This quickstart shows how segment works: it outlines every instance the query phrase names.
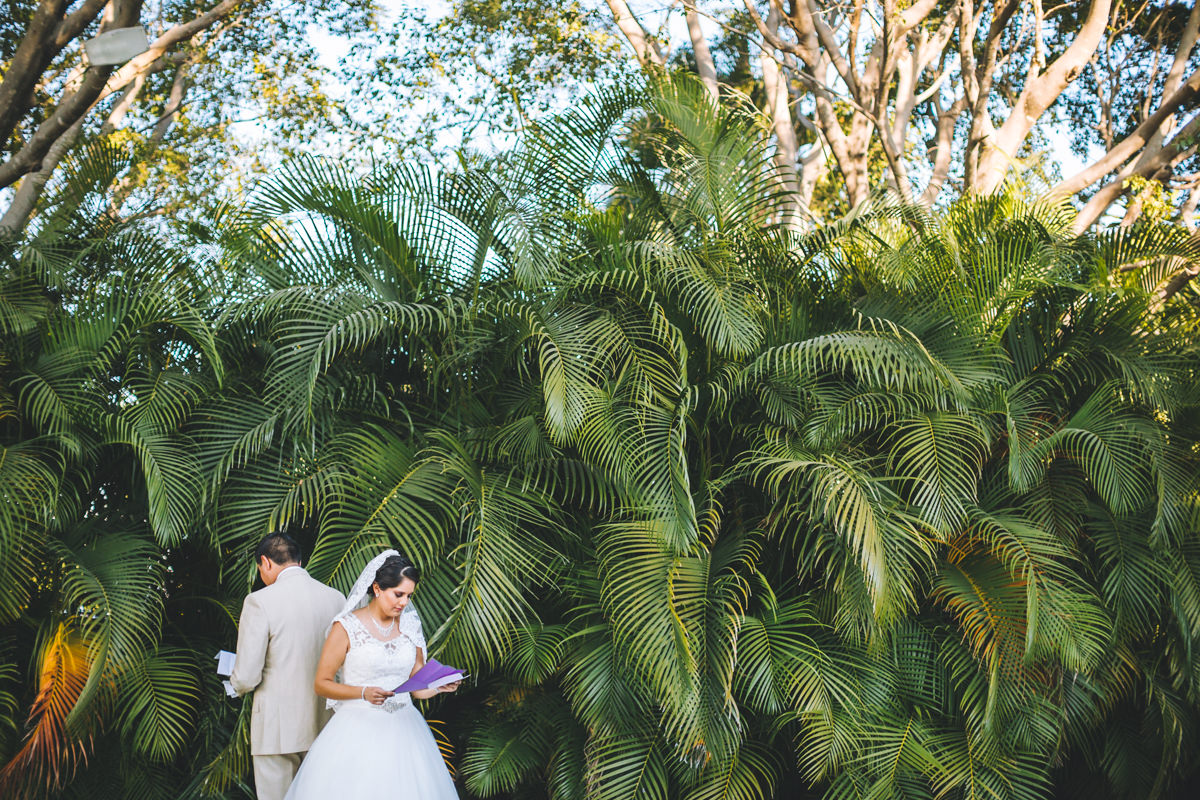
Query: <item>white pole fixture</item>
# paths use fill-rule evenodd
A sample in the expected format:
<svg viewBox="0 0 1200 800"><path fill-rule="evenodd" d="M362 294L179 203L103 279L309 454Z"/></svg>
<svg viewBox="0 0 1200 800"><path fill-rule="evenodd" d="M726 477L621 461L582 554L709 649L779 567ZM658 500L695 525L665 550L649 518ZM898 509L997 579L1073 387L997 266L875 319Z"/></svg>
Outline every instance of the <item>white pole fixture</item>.
<svg viewBox="0 0 1200 800"><path fill-rule="evenodd" d="M84 45L89 64L93 66L119 65L148 50L149 41L143 27L137 26L107 31L85 42Z"/></svg>

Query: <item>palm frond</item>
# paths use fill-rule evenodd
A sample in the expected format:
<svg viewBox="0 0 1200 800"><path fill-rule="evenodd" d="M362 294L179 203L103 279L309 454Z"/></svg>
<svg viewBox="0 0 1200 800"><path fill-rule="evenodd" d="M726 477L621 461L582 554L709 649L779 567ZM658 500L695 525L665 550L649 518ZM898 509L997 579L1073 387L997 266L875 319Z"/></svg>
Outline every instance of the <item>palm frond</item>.
<svg viewBox="0 0 1200 800"><path fill-rule="evenodd" d="M168 762L187 747L201 694L194 656L186 652L160 649L121 674L118 690L122 733L133 745L137 752L153 761Z"/></svg>
<svg viewBox="0 0 1200 800"><path fill-rule="evenodd" d="M79 737L68 724L68 718L82 693L93 666L90 661L92 650L67 621L62 621L48 633L41 644L37 665L36 695L31 705L22 746L0 770L0 786L8 796L19 796L31 790L60 788L69 780L90 752L92 741L90 736Z"/></svg>
<svg viewBox="0 0 1200 800"><path fill-rule="evenodd" d="M896 422L888 469L900 480L911 480L914 484L910 502L934 529L946 533L957 527L964 517L967 505L975 501L980 474L988 449L987 436L976 421L965 415L942 412L935 412Z"/></svg>
<svg viewBox="0 0 1200 800"><path fill-rule="evenodd" d="M143 654L154 646L158 637L162 611L161 576L154 543L145 536L130 532L97 530L97 526L84 524L76 529L69 540L51 542L51 549L63 564L61 600L90 648L88 678L69 720L72 725L81 725L89 705L96 700L99 693L110 689L115 678L142 662Z"/></svg>

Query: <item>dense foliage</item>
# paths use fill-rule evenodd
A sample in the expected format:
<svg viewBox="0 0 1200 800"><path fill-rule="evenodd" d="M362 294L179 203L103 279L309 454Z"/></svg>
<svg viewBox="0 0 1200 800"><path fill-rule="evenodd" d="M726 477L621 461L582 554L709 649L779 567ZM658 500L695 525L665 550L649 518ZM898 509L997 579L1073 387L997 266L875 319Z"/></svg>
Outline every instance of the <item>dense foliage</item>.
<svg viewBox="0 0 1200 800"><path fill-rule="evenodd" d="M236 607L250 586L250 551L264 532L285 527L305 543L311 573L345 590L370 555L390 544L409 554L426 574L416 595L436 655L477 675L473 687L425 707L467 797L573 798L1167 798L1194 779L1200 755L1200 542L1197 533L1197 306L1187 291L1162 300L1159 283L1198 253L1183 232L1149 225L1083 238L1070 233L1071 212L1006 196L961 200L940 214L878 203L836 224L799 232L779 223L781 200L763 125L751 109L713 106L698 83L665 83L643 92L611 92L528 134L521 149L486 168L437 173L403 164L354 175L329 162L296 161L213 224L220 236L206 252L180 252L145 228L112 222L100 200L111 174L81 170L29 238L8 247L0 296L0 764L0 792L7 796L248 797L247 706L223 698L211 657L234 641Z"/></svg>

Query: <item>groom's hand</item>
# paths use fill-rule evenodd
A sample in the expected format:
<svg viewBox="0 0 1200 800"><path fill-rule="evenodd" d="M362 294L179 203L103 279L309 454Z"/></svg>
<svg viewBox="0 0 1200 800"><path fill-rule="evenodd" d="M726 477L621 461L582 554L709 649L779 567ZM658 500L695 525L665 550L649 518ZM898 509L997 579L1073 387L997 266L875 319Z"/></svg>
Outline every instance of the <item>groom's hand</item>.
<svg viewBox="0 0 1200 800"><path fill-rule="evenodd" d="M378 687L368 687L362 692L363 699L374 705L381 705L385 700L394 695L394 693Z"/></svg>

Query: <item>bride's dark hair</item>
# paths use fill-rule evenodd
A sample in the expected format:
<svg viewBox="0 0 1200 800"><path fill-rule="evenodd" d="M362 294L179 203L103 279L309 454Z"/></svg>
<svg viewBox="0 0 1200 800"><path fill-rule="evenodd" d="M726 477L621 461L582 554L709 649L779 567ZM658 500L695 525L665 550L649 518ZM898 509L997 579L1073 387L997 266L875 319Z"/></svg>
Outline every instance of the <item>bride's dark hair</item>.
<svg viewBox="0 0 1200 800"><path fill-rule="evenodd" d="M373 583L382 591L397 586L405 579L411 580L416 584L419 580L419 571L406 557L399 555L392 555L385 560L376 573Z"/></svg>

